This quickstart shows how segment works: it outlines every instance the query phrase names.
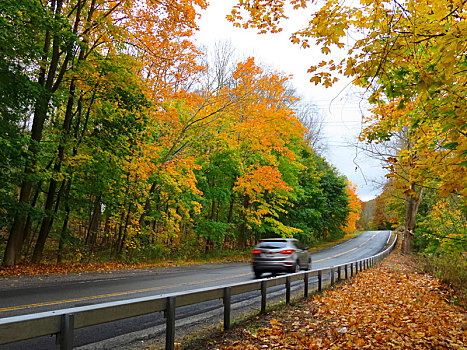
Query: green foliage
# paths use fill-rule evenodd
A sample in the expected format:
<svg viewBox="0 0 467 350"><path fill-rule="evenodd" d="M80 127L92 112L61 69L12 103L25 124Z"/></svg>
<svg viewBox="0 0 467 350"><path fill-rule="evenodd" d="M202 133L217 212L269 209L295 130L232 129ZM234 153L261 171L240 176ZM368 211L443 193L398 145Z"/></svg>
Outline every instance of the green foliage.
<svg viewBox="0 0 467 350"><path fill-rule="evenodd" d="M445 200L440 200L433 205L430 212L424 217L420 218L417 229L415 233L415 247L419 250L423 250L428 253L435 254L457 254L467 251L467 221L465 216L459 208L461 205L457 199L452 197Z"/></svg>
<svg viewBox="0 0 467 350"><path fill-rule="evenodd" d="M288 209L289 214L286 222L304 231L297 236L310 243L319 240L340 238L345 234L342 228L349 214L349 199L346 190L347 186L345 177L341 175L323 159L307 150L303 150L302 155L303 163L307 167L300 172L297 196L292 207Z"/></svg>
<svg viewBox="0 0 467 350"><path fill-rule="evenodd" d="M229 229L231 229L233 225L231 224L210 220L203 220L198 222L195 228L195 232L200 236L209 241L214 243L218 247L222 246L225 236L229 233Z"/></svg>

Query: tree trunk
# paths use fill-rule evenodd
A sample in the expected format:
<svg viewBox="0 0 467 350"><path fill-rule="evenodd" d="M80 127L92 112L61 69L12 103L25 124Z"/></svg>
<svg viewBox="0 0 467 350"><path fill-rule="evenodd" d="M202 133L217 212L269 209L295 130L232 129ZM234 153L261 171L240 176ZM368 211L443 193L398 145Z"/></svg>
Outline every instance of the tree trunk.
<svg viewBox="0 0 467 350"><path fill-rule="evenodd" d="M25 234L24 233L29 210L31 206L31 194L33 183L27 179L34 171L33 169L36 163L36 157L39 150L39 143L42 138L42 132L47 113L47 106L51 97L46 94L36 105L35 112L31 134L32 141L28 151L31 153L31 164L25 168L26 179L21 186L19 199L18 201L21 208L20 213L15 218L11 228L3 260L3 267L12 266L19 261Z"/></svg>
<svg viewBox="0 0 467 350"><path fill-rule="evenodd" d="M238 239L238 246L243 249L246 245L246 233L247 229L246 216L246 211L248 210L249 206L249 198L246 194L243 199L243 205L244 211L242 217L243 215L241 226L240 224L240 229Z"/></svg>
<svg viewBox="0 0 467 350"><path fill-rule="evenodd" d="M110 215L107 209L105 212L105 218L103 238L102 244L105 246L110 242L111 242L110 237Z"/></svg>
<svg viewBox="0 0 467 350"><path fill-rule="evenodd" d="M227 223L231 224L230 223L232 222L233 216L234 200L235 200L234 198L236 197L232 196L231 199L229 207L229 211L227 221Z"/></svg>
<svg viewBox="0 0 467 350"><path fill-rule="evenodd" d="M46 218L43 219L37 242L35 247L32 259L32 263L40 263L45 244L51 229L53 221L52 210L55 203L55 195L58 182L53 177L50 181L45 207ZM54 168L54 172L58 174L61 170L61 166L64 158L65 150L65 145L70 132L73 115L73 109L75 89L75 81L73 78L70 84L69 93L63 126L63 132L58 149L57 159ZM57 203L61 199L57 196Z"/></svg>
<svg viewBox="0 0 467 350"><path fill-rule="evenodd" d="M41 67L38 79L38 84L44 89L35 104L33 122L31 130L31 143L28 149L30 156L30 163L25 168L26 179L21 186L20 195L18 202L22 208L19 215L16 216L11 227L3 261L3 266L13 266L19 259L18 255L21 254L22 247L24 240L24 231L26 227L26 222L30 206L32 183L28 178L33 173L37 155L39 151L39 144L42 139L42 134L48 111L48 106L52 95L53 81L56 73L60 55L59 45L60 45L58 36L54 38L52 54L48 72L45 65ZM45 32L43 61L46 62L48 58L51 41L51 34L49 30ZM57 19L62 11L62 0L52 3L52 9L55 13Z"/></svg>
<svg viewBox="0 0 467 350"><path fill-rule="evenodd" d="M216 202L214 198L212 201L210 217L209 219L212 221L214 221L215 214L216 210Z"/></svg>
<svg viewBox="0 0 467 350"><path fill-rule="evenodd" d="M100 216L101 216L101 195L100 195L95 199L94 203L90 218L88 230L85 243L89 246L92 252L96 242Z"/></svg>
<svg viewBox="0 0 467 350"><path fill-rule="evenodd" d="M401 249L403 253L408 253L411 251L411 247L416 219L417 212L422 198L423 188L420 189L418 195L413 194L415 190L415 186L413 183L410 188L412 192L406 195L405 204L406 209L404 225L404 229L402 245Z"/></svg>
<svg viewBox="0 0 467 350"><path fill-rule="evenodd" d="M125 243L127 236L127 230L129 222L131 212L132 208L132 204L130 203L128 210L128 212L126 218L125 223L122 240L121 241L118 253L120 255L122 254Z"/></svg>
<svg viewBox="0 0 467 350"><path fill-rule="evenodd" d="M60 234L58 249L57 254L57 259L56 264L62 264L63 249L68 234L67 229L68 231L68 225L70 213L71 210L69 204L69 198L71 187L71 180L69 179L66 184L64 199L65 212L65 216Z"/></svg>

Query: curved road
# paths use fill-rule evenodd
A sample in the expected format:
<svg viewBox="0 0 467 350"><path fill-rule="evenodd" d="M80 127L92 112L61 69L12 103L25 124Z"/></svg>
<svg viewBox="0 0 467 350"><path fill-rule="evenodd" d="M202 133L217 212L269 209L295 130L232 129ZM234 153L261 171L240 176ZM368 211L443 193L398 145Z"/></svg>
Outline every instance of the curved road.
<svg viewBox="0 0 467 350"><path fill-rule="evenodd" d="M0 283L0 318L106 302L189 290L236 283L253 279L253 274L249 263L228 263L226 264L211 264L175 267L157 268L142 270L113 271L63 275L52 275L2 279ZM320 269L361 259L376 254L382 250L390 237L390 231L367 231L357 237L331 248L312 254L312 269ZM113 322L116 326L106 327L108 334L104 335L103 326L99 327L94 340L90 340L89 334L82 340L77 339L76 345L81 345L102 340L115 334L153 326L154 316L148 321L146 315L137 323L133 318L130 325L121 325L123 321ZM0 349L23 349L27 342L21 342L25 344L0 345ZM201 310L194 305L187 314L200 314L207 306L201 306ZM48 341L43 348L47 349L53 348ZM33 346L38 350L42 348L36 341Z"/></svg>

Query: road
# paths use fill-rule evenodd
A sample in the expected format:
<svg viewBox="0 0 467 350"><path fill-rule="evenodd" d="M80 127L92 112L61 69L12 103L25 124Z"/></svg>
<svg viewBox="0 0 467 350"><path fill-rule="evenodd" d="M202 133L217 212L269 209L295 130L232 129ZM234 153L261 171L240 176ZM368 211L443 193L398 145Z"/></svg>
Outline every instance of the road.
<svg viewBox="0 0 467 350"><path fill-rule="evenodd" d="M249 263L227 263L157 268L141 270L99 272L63 275L36 276L23 278L11 278L0 281L0 318L8 317L104 302L177 292L235 283L253 279L253 274ZM355 238L328 249L312 254L312 269L320 269L364 258L375 254L382 250L388 240L390 231L367 231ZM81 329L76 332L76 346L92 344L120 334L131 332L139 332L146 327L153 327L164 323L163 316L146 315L130 321L120 321L98 327L94 330L87 330L85 335L80 336ZM22 349L34 344L35 350L55 348L54 343L48 336L36 340L0 346L0 349ZM177 318L195 315L221 307L220 301L187 307L177 311ZM237 302L249 300L251 296L239 296Z"/></svg>

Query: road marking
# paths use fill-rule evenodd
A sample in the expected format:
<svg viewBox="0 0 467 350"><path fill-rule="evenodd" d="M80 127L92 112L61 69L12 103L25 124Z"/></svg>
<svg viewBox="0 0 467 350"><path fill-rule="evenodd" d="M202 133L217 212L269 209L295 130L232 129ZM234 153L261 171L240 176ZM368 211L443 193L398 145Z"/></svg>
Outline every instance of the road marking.
<svg viewBox="0 0 467 350"><path fill-rule="evenodd" d="M375 234L358 246L356 247L341 253L331 256L322 259L316 260L311 261L314 262L319 262L331 259L337 257L338 257L356 250L359 248L360 248L365 245L377 235L379 234L377 233L375 233Z"/></svg>
<svg viewBox="0 0 467 350"><path fill-rule="evenodd" d="M0 308L0 312L13 311L31 308L54 305L70 303L109 297L120 296L159 290L166 288L173 288L185 286L215 282L232 278L236 278L248 276L251 274L240 274L231 276L227 276L215 279L181 283L176 285L170 286L162 286L121 292L112 293L93 296L84 297L73 299L54 301L23 305L14 306L10 307Z"/></svg>

